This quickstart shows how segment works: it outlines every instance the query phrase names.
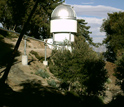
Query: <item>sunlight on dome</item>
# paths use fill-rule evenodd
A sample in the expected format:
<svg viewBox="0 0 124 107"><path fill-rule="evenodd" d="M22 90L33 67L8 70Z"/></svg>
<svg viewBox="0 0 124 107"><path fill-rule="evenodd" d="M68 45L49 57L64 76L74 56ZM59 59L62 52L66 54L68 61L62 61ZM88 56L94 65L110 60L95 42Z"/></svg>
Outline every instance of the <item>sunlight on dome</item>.
<svg viewBox="0 0 124 107"><path fill-rule="evenodd" d="M58 16L63 17L67 17L69 15L67 10L66 10L63 9L59 11Z"/></svg>

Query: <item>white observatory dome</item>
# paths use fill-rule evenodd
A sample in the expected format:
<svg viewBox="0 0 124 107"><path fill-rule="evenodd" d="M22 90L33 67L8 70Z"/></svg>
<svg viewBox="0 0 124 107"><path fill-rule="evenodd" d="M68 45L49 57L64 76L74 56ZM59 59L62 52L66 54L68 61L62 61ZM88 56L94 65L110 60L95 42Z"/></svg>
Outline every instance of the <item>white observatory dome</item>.
<svg viewBox="0 0 124 107"><path fill-rule="evenodd" d="M58 5L53 11L51 15L50 28L50 33L53 33L53 39L54 43L58 44L60 43L64 43L65 40L72 42L74 42L74 33L77 33L77 25L76 14L72 7L70 5L60 4L62 5Z"/></svg>
<svg viewBox="0 0 124 107"><path fill-rule="evenodd" d="M58 19L69 19L76 20L76 14L72 7L69 5L62 4L58 6L53 10L53 11L51 15L51 19L53 20Z"/></svg>

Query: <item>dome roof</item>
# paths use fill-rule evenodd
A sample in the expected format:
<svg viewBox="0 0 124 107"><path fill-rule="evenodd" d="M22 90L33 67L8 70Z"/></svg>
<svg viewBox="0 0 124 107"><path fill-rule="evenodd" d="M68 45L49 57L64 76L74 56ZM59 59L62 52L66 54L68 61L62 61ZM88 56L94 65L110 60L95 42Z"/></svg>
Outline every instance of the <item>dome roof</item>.
<svg viewBox="0 0 124 107"><path fill-rule="evenodd" d="M62 4L58 6L53 10L51 17L52 21L54 19L71 19L76 20L76 14L72 7L69 5Z"/></svg>

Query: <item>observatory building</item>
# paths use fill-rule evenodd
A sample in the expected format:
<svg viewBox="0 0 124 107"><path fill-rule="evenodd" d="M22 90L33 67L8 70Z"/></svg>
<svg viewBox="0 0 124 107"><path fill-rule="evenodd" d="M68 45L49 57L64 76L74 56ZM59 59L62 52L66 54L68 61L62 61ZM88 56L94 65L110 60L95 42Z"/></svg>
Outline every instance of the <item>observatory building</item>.
<svg viewBox="0 0 124 107"><path fill-rule="evenodd" d="M53 11L51 15L50 29L50 33L54 34L53 35L53 42L54 44L58 44L58 45L62 44L66 41L70 42L68 43L74 42L74 33L77 33L77 25L76 14L72 7L70 5L60 4L62 5L58 5Z"/></svg>

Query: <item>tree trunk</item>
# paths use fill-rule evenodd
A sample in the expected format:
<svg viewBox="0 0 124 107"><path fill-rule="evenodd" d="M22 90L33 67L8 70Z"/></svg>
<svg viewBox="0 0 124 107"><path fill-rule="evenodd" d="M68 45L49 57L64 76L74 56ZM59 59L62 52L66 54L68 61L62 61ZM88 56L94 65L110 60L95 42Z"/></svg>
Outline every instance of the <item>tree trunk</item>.
<svg viewBox="0 0 124 107"><path fill-rule="evenodd" d="M31 18L37 7L39 0L37 0L32 11L31 12L27 20L27 21L24 26L21 33L20 34L20 35L16 44L13 51L11 57L10 55L10 59L8 59L9 62L8 63L4 73L0 81L0 84L5 84L5 82L8 76L10 70L13 62L16 54L18 50L20 44L24 34L25 34L26 28Z"/></svg>

